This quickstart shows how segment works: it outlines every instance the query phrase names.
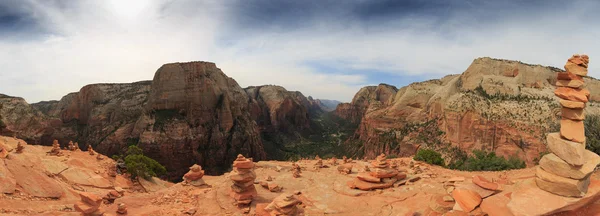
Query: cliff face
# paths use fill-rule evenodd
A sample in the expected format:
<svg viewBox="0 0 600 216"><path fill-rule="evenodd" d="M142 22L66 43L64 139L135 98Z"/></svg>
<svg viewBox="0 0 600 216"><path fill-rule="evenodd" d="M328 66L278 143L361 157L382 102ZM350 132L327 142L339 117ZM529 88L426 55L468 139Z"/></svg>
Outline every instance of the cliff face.
<svg viewBox="0 0 600 216"><path fill-rule="evenodd" d="M248 96L251 109L251 113L252 117L257 123L261 127L261 131L273 133L273 132L290 133L308 129L310 120L309 111L312 107L308 99L298 92L291 92L280 86L266 85L268 86L249 87L245 89Z"/></svg>
<svg viewBox="0 0 600 216"><path fill-rule="evenodd" d="M226 171L238 154L243 154L258 160L267 158L263 149L258 127L251 117L246 93L234 80L226 76L214 63L204 62L190 62L188 63L176 63L163 65L156 73L151 86L148 102L142 115L133 126L132 136L139 137L139 145L148 156L156 159L170 171L170 176L174 178L181 176L188 171L188 167L194 163L201 164L210 175Z"/></svg>
<svg viewBox="0 0 600 216"><path fill-rule="evenodd" d="M15 135L24 137L27 142L35 143L47 132L45 129L51 122L43 113L32 107L22 98L9 96L0 94L0 132L2 135L11 136Z"/></svg>
<svg viewBox="0 0 600 216"><path fill-rule="evenodd" d="M360 140L364 145L364 152L368 157L373 157L382 152L403 156L413 155L420 146L434 146L444 142L470 152L475 149L494 151L499 155L507 156L516 155L531 165L541 152L545 151L545 133L557 130L555 123L560 109L553 95L556 73L559 69L534 65L530 65L515 61L500 60L488 58L480 58L475 60L463 74L447 76L441 79L411 84L402 88L381 107L370 106L362 117L362 121L352 140ZM595 91L600 85L598 80L585 78L592 95L592 103L597 104L600 92ZM600 110L595 104L585 108L588 114L600 114ZM362 89L356 96L365 95Z"/></svg>
<svg viewBox="0 0 600 216"><path fill-rule="evenodd" d="M369 86L361 88L355 95L351 103L342 103L338 104L334 112L338 116L342 118L350 121L356 123L360 122L362 118L368 109L376 109L382 106L387 104L391 97L399 90L395 87L390 85L385 84L381 84L377 86Z"/></svg>

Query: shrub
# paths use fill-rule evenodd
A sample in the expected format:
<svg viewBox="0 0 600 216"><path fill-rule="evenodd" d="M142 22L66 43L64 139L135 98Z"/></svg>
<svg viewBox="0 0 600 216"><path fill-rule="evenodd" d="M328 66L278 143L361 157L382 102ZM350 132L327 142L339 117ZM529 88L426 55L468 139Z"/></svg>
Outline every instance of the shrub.
<svg viewBox="0 0 600 216"><path fill-rule="evenodd" d="M136 146L129 146L124 159L125 164L128 173L130 173L132 178L140 177L148 179L154 176L161 175L166 173L166 168L159 163L153 159L143 155L143 150ZM111 158L119 160L122 156L116 155Z"/></svg>
<svg viewBox="0 0 600 216"><path fill-rule="evenodd" d="M586 144L586 148L591 151L595 152L596 154L600 154L600 116L598 115L588 115L587 117L586 115L584 122L585 128Z"/></svg>
<svg viewBox="0 0 600 216"><path fill-rule="evenodd" d="M516 156L512 156L507 160L506 158L497 156L494 152L489 152L477 150L473 150L473 155L468 157L465 162L459 162L452 168L465 171L496 171L525 168L526 164Z"/></svg>
<svg viewBox="0 0 600 216"><path fill-rule="evenodd" d="M437 152L433 150L427 149L419 149L417 153L414 158L414 160L421 161L431 164L435 165L444 166L444 161L440 153Z"/></svg>

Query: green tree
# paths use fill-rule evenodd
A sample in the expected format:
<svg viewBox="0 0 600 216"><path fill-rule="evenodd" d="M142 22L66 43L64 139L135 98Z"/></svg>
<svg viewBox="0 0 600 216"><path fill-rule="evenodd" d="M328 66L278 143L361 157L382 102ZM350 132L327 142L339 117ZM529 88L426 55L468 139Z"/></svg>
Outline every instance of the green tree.
<svg viewBox="0 0 600 216"><path fill-rule="evenodd" d="M441 154L433 150L429 149L419 149L417 153L414 158L414 160L421 161L434 165L445 166L444 161Z"/></svg>
<svg viewBox="0 0 600 216"><path fill-rule="evenodd" d="M128 173L130 173L132 178L140 177L148 179L154 176L161 175L166 173L166 168L159 163L153 159L143 155L143 150L137 146L131 145L133 146L129 146L124 159L125 164ZM113 156L113 159L118 159L122 158L122 156Z"/></svg>

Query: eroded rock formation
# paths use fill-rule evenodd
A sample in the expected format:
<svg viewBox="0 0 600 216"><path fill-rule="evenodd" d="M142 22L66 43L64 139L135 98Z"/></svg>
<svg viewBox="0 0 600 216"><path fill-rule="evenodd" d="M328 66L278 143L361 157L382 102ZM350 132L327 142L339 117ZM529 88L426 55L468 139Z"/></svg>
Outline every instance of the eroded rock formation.
<svg viewBox="0 0 600 216"><path fill-rule="evenodd" d="M436 146L441 143L449 143L470 153L472 149L494 151L498 155L508 157L514 155L532 165L541 152L546 151L545 143L546 139L545 134L556 129L561 108L558 102L553 99L555 86L581 86L584 80L590 92L589 103L596 104L600 96L600 81L586 77L557 82L557 73L563 71L557 68L525 64L520 62L487 58L476 58L465 72L459 75L450 75L439 79L411 84L401 88L385 102L378 102L379 106L370 105L361 117L357 109L347 107L365 107L365 100L358 100L364 98L373 98L374 87L361 89L351 104L340 104L335 113L350 120L362 119L358 129L347 143L360 143L361 152L372 159L381 152L401 156L411 156L422 145ZM600 109L595 106L587 106L584 112L588 114L600 114ZM581 119L583 112L569 112L570 117ZM564 101L571 107L582 106L576 101ZM346 112L349 108L353 112Z"/></svg>

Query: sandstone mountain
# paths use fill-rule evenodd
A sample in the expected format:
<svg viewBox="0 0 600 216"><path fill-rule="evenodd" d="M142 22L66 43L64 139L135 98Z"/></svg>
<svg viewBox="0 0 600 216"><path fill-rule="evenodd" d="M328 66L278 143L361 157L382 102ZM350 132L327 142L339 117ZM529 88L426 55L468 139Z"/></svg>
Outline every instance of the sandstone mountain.
<svg viewBox="0 0 600 216"><path fill-rule="evenodd" d="M0 119L6 127L1 133L8 136L16 135L30 143L49 145L57 138L63 146L71 140L80 143L80 148L85 149L90 145L99 152L109 155L122 154L129 145L137 145L143 149L145 153L167 167L170 179L179 179L191 164L197 163L205 167L207 173L216 174L226 171L237 154L241 153L250 156L255 160L274 159L285 159L277 157L282 151L282 142L289 142L311 131L311 117L318 116L324 112L318 99L307 98L300 92L290 91L278 86L265 86L242 88L231 78L226 76L214 63L205 62L169 63L158 69L153 80L122 84L94 84L85 86L78 92L68 94L58 101L45 101L29 105L21 98L0 95ZM263 145L263 140L268 144L266 149Z"/></svg>
<svg viewBox="0 0 600 216"><path fill-rule="evenodd" d="M423 145L435 148L447 143L469 152L475 149L495 152L499 155L506 156L516 155L531 165L545 150L545 133L558 130L556 121L560 116L560 106L554 96L556 72L563 71L556 68L526 64L521 62L478 57L461 75L451 75L438 79L410 84L397 90L387 85L371 86L363 88L356 94L352 102L339 104L334 114L348 120L360 122L359 129L346 143L359 143L356 151L371 158L382 152L393 155L404 156L413 155L418 148ZM588 114L600 114L598 101L600 97L600 81L592 78L585 78L587 87L592 92L591 101L584 111Z"/></svg>

